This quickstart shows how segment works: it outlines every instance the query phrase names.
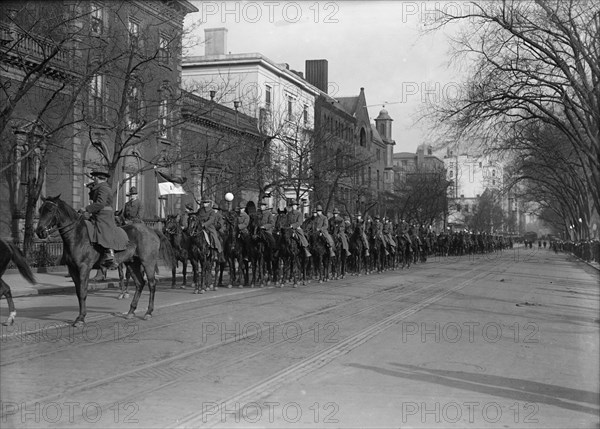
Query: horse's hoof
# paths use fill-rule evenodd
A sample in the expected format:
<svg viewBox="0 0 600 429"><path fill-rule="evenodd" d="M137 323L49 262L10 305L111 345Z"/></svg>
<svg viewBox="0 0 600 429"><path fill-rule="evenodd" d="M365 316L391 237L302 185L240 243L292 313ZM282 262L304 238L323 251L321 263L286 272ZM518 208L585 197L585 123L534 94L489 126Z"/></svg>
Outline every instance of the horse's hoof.
<svg viewBox="0 0 600 429"><path fill-rule="evenodd" d="M297 288L298 286L297 282L296 284L295 282L293 285L293 288Z"/></svg>
<svg viewBox="0 0 600 429"><path fill-rule="evenodd" d="M125 299L128 299L130 297L129 293L125 293L124 296Z"/></svg>
<svg viewBox="0 0 600 429"><path fill-rule="evenodd" d="M145 314L143 319L146 320L150 320L152 317L152 315L148 313L146 314Z"/></svg>
<svg viewBox="0 0 600 429"><path fill-rule="evenodd" d="M239 285L238 287L239 289L243 289L245 287L243 285Z"/></svg>
<svg viewBox="0 0 600 429"><path fill-rule="evenodd" d="M84 321L80 320L75 320L73 324L72 325L73 327L80 328L84 326Z"/></svg>
<svg viewBox="0 0 600 429"><path fill-rule="evenodd" d="M119 294L118 298L116 299L120 300L124 298L124 295L123 294Z"/></svg>
<svg viewBox="0 0 600 429"><path fill-rule="evenodd" d="M205 290L206 289L201 289L199 292L199 294L204 294Z"/></svg>
<svg viewBox="0 0 600 429"><path fill-rule="evenodd" d="M187 286L184 285L180 286L180 289L186 289L186 287Z"/></svg>
<svg viewBox="0 0 600 429"><path fill-rule="evenodd" d="M227 287L229 289L230 289L234 286L232 284L228 284Z"/></svg>
<svg viewBox="0 0 600 429"><path fill-rule="evenodd" d="M198 294L199 292L197 289L193 291L194 294Z"/></svg>
<svg viewBox="0 0 600 429"><path fill-rule="evenodd" d="M124 315L125 319L133 319L134 317L134 313L132 312L130 312Z"/></svg>

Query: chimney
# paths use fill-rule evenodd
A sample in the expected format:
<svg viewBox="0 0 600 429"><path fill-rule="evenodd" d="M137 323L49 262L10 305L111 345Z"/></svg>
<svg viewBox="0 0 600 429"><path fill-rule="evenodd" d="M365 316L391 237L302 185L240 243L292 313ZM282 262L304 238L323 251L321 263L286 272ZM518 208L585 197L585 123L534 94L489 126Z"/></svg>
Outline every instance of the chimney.
<svg viewBox="0 0 600 429"><path fill-rule="evenodd" d="M306 80L313 85L322 91L326 93L328 92L328 62L325 58L320 60L306 60L305 62Z"/></svg>
<svg viewBox="0 0 600 429"><path fill-rule="evenodd" d="M224 55L227 51L227 28L220 27L222 28L215 28L205 29L205 55Z"/></svg>

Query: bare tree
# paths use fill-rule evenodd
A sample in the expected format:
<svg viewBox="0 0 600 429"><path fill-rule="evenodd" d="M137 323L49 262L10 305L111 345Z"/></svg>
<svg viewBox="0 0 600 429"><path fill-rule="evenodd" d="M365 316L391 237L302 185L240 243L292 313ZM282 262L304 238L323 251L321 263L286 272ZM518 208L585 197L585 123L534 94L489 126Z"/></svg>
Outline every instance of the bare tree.
<svg viewBox="0 0 600 429"><path fill-rule="evenodd" d="M527 157L518 135L531 124L543 124L561 136L572 152L567 162L574 163L585 186L577 198L591 200L586 219L591 217L590 210L600 211L600 51L598 44L600 29L600 7L597 2L574 0L539 0L534 2L524 1L483 2L470 4L470 10L459 16L453 16L440 12L440 18L434 27L440 28L452 23L468 22L469 26L455 38L455 61L464 60L469 63L470 76L457 97L431 107L431 117L443 124L444 139L460 141L478 138L487 150L507 151L515 149ZM535 156L538 150L534 147L530 153Z"/></svg>

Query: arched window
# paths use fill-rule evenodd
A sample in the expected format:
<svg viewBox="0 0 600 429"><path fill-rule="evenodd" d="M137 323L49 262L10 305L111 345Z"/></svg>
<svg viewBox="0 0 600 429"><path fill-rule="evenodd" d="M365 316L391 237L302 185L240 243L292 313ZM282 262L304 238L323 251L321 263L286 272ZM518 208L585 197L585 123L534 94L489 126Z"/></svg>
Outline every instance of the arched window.
<svg viewBox="0 0 600 429"><path fill-rule="evenodd" d="M360 146L365 147L366 147L366 132L364 128L361 128L360 133Z"/></svg>

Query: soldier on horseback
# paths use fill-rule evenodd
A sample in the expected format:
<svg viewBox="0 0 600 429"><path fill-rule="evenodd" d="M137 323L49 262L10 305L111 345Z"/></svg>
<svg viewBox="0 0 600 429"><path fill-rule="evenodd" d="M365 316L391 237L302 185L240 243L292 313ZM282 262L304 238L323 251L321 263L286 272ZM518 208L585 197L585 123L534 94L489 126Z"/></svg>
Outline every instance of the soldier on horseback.
<svg viewBox="0 0 600 429"><path fill-rule="evenodd" d="M212 238L213 243L210 244L216 249L221 258L223 258L222 253L223 251L220 237L216 229L217 217L215 211L212 209L210 200L202 200L202 206L197 213L200 224L210 235Z"/></svg>
<svg viewBox="0 0 600 429"><path fill-rule="evenodd" d="M369 256L369 245L368 240L366 234L366 223L364 219L362 217L361 213L358 213L357 216L356 223L356 227L359 229L361 238L362 239L365 250L365 256Z"/></svg>
<svg viewBox="0 0 600 429"><path fill-rule="evenodd" d="M223 228L223 224L224 222L220 207L216 202L213 204L213 209L215 213L215 228L219 233Z"/></svg>
<svg viewBox="0 0 600 429"><path fill-rule="evenodd" d="M293 234L299 238L300 243L304 250L307 258L312 256L308 249L309 244L301 227L303 222L303 217L302 212L299 211L298 207L298 203L295 199L290 202L290 209L287 215L287 221L290 227L295 230L295 234Z"/></svg>
<svg viewBox="0 0 600 429"><path fill-rule="evenodd" d="M383 229L383 235L386 240L387 243L391 246L394 253L395 253L396 247L396 242L393 237L392 232L393 234L393 226L390 220L384 218Z"/></svg>
<svg viewBox="0 0 600 429"><path fill-rule="evenodd" d="M329 220L329 224L331 232L335 234L339 235L342 243L342 249L346 252L346 256L350 256L351 254L349 250L348 240L345 231L346 227L344 219L340 215L338 208L334 208L333 213L333 217Z"/></svg>
<svg viewBox="0 0 600 429"><path fill-rule="evenodd" d="M105 249L105 257L102 264L114 269L117 265L114 260L115 256L114 252L124 250L128 243L128 238L126 234L122 229L118 228L115 222L111 187L108 185L107 181L110 176L107 171L99 170L95 170L90 174L94 179L94 184L90 189L90 200L93 202L87 206L83 212L85 217L90 219L94 223L96 243Z"/></svg>
<svg viewBox="0 0 600 429"><path fill-rule="evenodd" d="M143 206L138 198L138 194L136 186L132 186L129 191L127 195L130 199L125 205L123 209L118 214L122 223L123 224L142 223L143 210Z"/></svg>
<svg viewBox="0 0 600 429"><path fill-rule="evenodd" d="M384 236L383 231L383 224L380 219L380 217L376 215L374 218L373 228L374 228L375 237L380 240L384 248L385 255L388 257L389 253L387 249L387 242Z"/></svg>
<svg viewBox="0 0 600 429"><path fill-rule="evenodd" d="M263 231L264 235L270 249L275 249L275 240L272 234L274 226L274 220L272 212L268 209L267 205L264 201L259 204L259 210L257 214L257 224L259 228Z"/></svg>
<svg viewBox="0 0 600 429"><path fill-rule="evenodd" d="M314 221L313 227L313 231L321 233L325 238L327 242L330 253L330 257L335 257L334 249L335 245L333 239L329 233L328 228L328 220L326 216L322 212L322 206L317 204L316 209L316 215Z"/></svg>
<svg viewBox="0 0 600 429"><path fill-rule="evenodd" d="M249 259L248 256L250 253L250 237L248 229L250 222L250 218L248 214L245 210L247 204L243 199L239 204L237 209L238 215L237 220L237 224L242 245L243 251L243 258L246 263Z"/></svg>

